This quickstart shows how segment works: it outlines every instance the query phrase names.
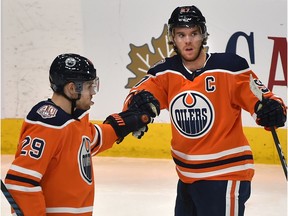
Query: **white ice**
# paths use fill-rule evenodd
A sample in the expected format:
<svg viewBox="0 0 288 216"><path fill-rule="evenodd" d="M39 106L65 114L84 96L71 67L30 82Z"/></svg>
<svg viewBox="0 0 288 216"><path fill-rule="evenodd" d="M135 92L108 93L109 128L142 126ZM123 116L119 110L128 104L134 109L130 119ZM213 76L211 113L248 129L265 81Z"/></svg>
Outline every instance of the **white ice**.
<svg viewBox="0 0 288 216"><path fill-rule="evenodd" d="M94 171L96 183L96 189L94 211L93 216L173 216L175 198L176 194L177 177L173 161L168 159L146 159L107 157L101 157L97 156L93 158ZM270 165L256 164L255 167L256 174L252 182L252 193L250 198L246 204L246 212L245 216L287 216L287 183L281 165ZM7 171L13 158L13 155L2 155L1 160L1 180L5 177ZM1 216L10 216L10 211L9 204L1 192Z"/></svg>

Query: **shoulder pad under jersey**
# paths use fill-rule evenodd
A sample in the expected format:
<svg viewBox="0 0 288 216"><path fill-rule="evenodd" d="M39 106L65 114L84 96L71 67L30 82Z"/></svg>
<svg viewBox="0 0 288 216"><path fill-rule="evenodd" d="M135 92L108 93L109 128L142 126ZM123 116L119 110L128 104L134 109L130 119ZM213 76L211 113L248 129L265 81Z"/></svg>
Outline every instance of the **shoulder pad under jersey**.
<svg viewBox="0 0 288 216"><path fill-rule="evenodd" d="M51 125L56 126L60 126L64 124L68 121L72 119L73 119L71 115L67 113L59 107L56 105L49 99L49 100L39 102L38 104L34 106L28 114L26 118L27 120L31 121L40 122ZM83 112L80 113L83 114Z"/></svg>
<svg viewBox="0 0 288 216"><path fill-rule="evenodd" d="M163 59L158 62L152 67L149 69L147 73L150 74L155 75L160 72L167 71L165 70L176 71L181 71L183 68L182 62L180 56L176 55L174 55L174 56Z"/></svg>
<svg viewBox="0 0 288 216"><path fill-rule="evenodd" d="M218 69L227 70L233 72L235 72L247 69L249 68L249 66L246 60L238 55L233 53L212 53L210 58L207 62L205 66L205 69L208 70L213 70Z"/></svg>

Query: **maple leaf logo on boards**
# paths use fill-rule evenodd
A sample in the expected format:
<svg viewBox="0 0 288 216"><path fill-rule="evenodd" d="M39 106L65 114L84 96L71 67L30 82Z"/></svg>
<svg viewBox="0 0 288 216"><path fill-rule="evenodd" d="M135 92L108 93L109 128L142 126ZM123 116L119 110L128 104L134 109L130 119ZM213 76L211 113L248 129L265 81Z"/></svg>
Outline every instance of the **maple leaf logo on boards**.
<svg viewBox="0 0 288 216"><path fill-rule="evenodd" d="M128 54L131 60L131 63L126 67L136 76L132 78L132 77L128 78L128 82L125 88L131 88L143 78L146 74L149 68L162 59L166 58L164 57L169 57L175 54L175 53L172 46L168 44L168 25L166 24L165 23L162 33L160 37L156 39L154 37L151 39L151 43L154 49L154 53L150 51L147 43L141 46L136 46L132 44L130 44L130 50L129 54Z"/></svg>

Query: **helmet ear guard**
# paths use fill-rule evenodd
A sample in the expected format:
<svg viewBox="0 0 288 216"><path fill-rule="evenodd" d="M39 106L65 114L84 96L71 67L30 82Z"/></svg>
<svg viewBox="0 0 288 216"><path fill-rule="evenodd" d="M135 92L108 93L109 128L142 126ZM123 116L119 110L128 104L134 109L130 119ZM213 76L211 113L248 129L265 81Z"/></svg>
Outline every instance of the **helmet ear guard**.
<svg viewBox="0 0 288 216"><path fill-rule="evenodd" d="M83 82L79 82L78 81L74 82L74 83L76 87L76 91L79 95L80 94L83 88Z"/></svg>

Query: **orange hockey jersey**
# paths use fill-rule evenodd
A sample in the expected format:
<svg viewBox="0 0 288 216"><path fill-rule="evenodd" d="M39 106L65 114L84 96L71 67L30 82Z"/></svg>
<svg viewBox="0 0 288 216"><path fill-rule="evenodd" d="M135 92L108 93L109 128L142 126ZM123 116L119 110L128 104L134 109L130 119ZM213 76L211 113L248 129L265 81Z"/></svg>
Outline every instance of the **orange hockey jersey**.
<svg viewBox="0 0 288 216"><path fill-rule="evenodd" d="M21 134L15 159L12 164L5 179L6 186L25 215L30 216L55 215L72 215L91 216L93 211L94 191L94 185L93 170L91 158L94 155L111 147L117 138L113 128L108 124L98 125L94 125L88 121L88 113L77 109L75 113L78 119L75 119L54 104L51 100L40 102L40 103L33 107L23 123Z"/></svg>
<svg viewBox="0 0 288 216"><path fill-rule="evenodd" d="M183 64L179 55L164 59L151 68L143 79L131 89L131 93L135 91L144 89L152 93L159 101L162 109L167 109L170 115L172 131L171 150L172 155L179 178L184 182L189 183L199 180L251 180L254 174L253 163L253 158L250 146L242 130L241 111L243 109L254 115L254 106L258 100L251 91L249 85L249 78L250 74L256 79L258 78L249 67L245 59L235 54L221 53L215 53L213 54L207 54L207 60L204 67L192 73ZM254 80L265 94L265 98L273 95L259 80ZM124 106L127 107L128 96Z"/></svg>

